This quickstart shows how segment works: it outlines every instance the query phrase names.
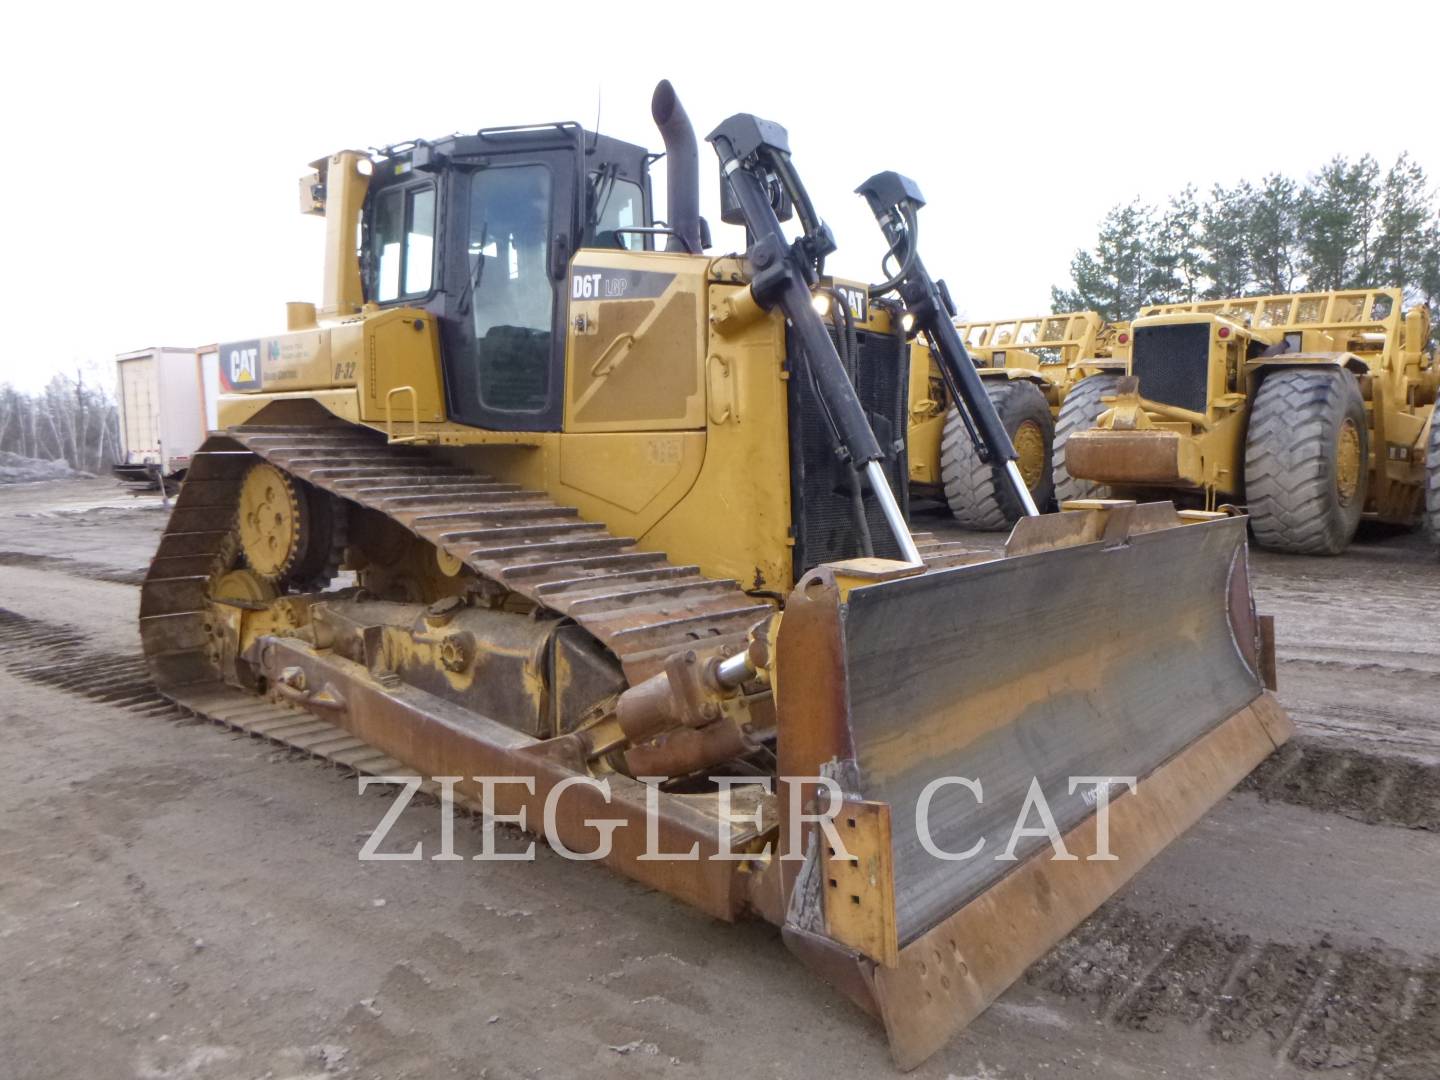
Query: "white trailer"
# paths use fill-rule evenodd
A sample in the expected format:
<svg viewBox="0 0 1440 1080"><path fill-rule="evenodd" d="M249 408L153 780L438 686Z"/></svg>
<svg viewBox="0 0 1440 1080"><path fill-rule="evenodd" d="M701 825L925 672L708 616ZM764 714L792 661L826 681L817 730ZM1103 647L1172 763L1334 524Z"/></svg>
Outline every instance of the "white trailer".
<svg viewBox="0 0 1440 1080"><path fill-rule="evenodd" d="M199 348L150 347L116 356L122 454L113 472L123 480L172 486L182 480L192 455L216 423L216 398L218 394L218 352L214 346Z"/></svg>

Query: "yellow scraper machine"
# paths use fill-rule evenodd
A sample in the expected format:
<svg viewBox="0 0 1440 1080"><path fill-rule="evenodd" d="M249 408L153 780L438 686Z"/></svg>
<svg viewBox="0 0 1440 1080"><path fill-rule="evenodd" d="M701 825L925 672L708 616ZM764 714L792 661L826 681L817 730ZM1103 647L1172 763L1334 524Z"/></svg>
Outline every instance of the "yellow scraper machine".
<svg viewBox="0 0 1440 1080"><path fill-rule="evenodd" d="M1245 503L1256 542L1272 550L1301 554L1339 554L1349 545L1363 517L1403 527L1425 523L1429 498L1431 522L1440 522L1440 446L1435 405L1440 392L1440 363L1430 347L1430 317L1423 303L1404 309L1405 290L1392 287L1202 301L1146 307L1133 322L1132 368L1128 377L1094 385L1102 393L1069 398L1059 415L1070 431L1066 460L1071 475L1120 495L1159 496L1209 508L1229 499Z"/></svg>
<svg viewBox="0 0 1440 1080"><path fill-rule="evenodd" d="M497 129L326 159L302 185L303 207L327 219L325 303L290 305L287 330L223 347L222 428L196 454L142 591L141 632L151 668L164 692L190 710L363 770L461 778L457 796L542 829L555 848L595 853L616 870L727 920L754 914L777 923L797 956L883 1023L900 1067L918 1065L1286 738L1289 723L1263 685L1266 646L1248 586L1244 519L1120 501L1020 521L999 557L909 532L906 517L906 313L941 353L947 383L998 469L1013 479L1015 456L914 247L919 194L904 178L882 173L863 188L890 241L895 277L875 288L823 275L833 243L796 174L782 127L737 114L708 136L720 159L725 219L747 226L745 255L707 256L695 134L667 82L651 102L668 156L668 224L656 220L645 149L567 124Z"/></svg>
<svg viewBox="0 0 1440 1080"><path fill-rule="evenodd" d="M1033 501L1043 510L1053 503L1097 496L1093 485L1070 476L1064 464L1068 435L1092 425L1103 396L1111 394L1128 369L1129 324L1104 322L1094 310L984 322L957 323L957 330L1016 450L1020 470ZM913 493L944 500L958 523L967 528L991 531L1008 530L1025 511L1011 485L982 454L983 446L973 438L967 412L951 404L934 348L920 335L912 344L910 382L909 468Z"/></svg>

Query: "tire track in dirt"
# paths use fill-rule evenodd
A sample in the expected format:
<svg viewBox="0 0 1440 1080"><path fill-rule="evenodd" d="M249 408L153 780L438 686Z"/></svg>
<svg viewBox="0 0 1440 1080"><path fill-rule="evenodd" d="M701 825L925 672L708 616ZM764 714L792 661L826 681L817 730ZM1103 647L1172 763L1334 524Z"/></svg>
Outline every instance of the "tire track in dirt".
<svg viewBox="0 0 1440 1080"><path fill-rule="evenodd" d="M145 568L127 570L70 558L36 553L9 551L0 551L0 565L6 565L56 571L74 576L114 583L139 586L145 578Z"/></svg>
<svg viewBox="0 0 1440 1080"><path fill-rule="evenodd" d="M1276 1058L1313 1070L1350 1069L1375 1080L1433 1080L1440 1072L1440 958L1414 959L1383 949L1339 948L1326 936L1301 945L1257 941L1208 922L1151 921L1120 904L1106 905L1027 971L1027 982L1048 992L1088 1002L1109 1025L1160 1034L1175 1025L1200 1026L1216 1043L1239 1044L1262 1038Z"/></svg>
<svg viewBox="0 0 1440 1080"><path fill-rule="evenodd" d="M1277 801L1343 815L1370 824L1440 831L1440 766L1408 758L1350 750L1298 736L1274 753L1243 781L1240 789L1256 791L1264 801Z"/></svg>
<svg viewBox="0 0 1440 1080"><path fill-rule="evenodd" d="M19 677L94 700L133 710L160 715L178 715L179 711L163 697L154 686L142 658L137 655L126 656L87 647L82 631L75 628L32 618L0 607L0 648L4 666Z"/></svg>

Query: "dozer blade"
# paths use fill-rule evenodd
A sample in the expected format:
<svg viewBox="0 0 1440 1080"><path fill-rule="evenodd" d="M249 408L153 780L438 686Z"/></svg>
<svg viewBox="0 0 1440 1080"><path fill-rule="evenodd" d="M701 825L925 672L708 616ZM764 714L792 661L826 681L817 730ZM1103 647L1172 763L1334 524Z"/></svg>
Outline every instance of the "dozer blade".
<svg viewBox="0 0 1440 1080"><path fill-rule="evenodd" d="M1021 520L1002 559L917 575L843 564L819 568L798 585L776 641L781 776L830 776L845 794L836 825L844 851L812 836L789 892L785 939L801 957L883 1021L897 1065L911 1069L935 1051L1288 737L1291 723L1262 684L1266 643L1249 591L1244 518L1178 514L1167 504L1115 504L1098 509ZM1094 781L1071 784L1071 777L1135 778L1135 787L1109 784L1108 861L1091 858L1104 853ZM1056 859L1031 784L1037 781L1071 861Z"/></svg>

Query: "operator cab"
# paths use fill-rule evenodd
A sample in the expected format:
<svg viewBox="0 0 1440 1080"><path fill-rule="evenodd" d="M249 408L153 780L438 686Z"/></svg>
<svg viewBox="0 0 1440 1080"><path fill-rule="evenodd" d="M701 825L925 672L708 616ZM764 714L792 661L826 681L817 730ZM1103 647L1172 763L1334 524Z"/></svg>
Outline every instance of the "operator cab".
<svg viewBox="0 0 1440 1080"><path fill-rule="evenodd" d="M580 247L653 250L655 231L648 167L655 157L642 147L586 131L572 122L534 127L497 129L388 149L376 158L362 217L361 274L366 301L385 307L423 307L438 319L448 416L465 424L501 431L555 431L562 427L566 300L562 287L571 258Z"/></svg>

